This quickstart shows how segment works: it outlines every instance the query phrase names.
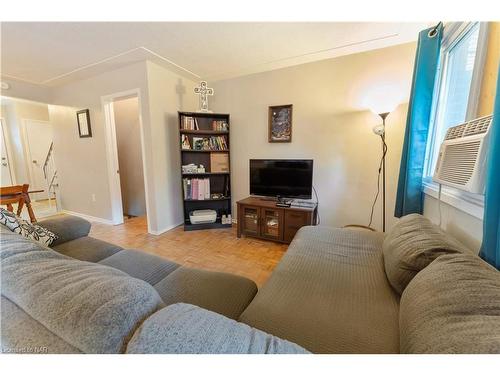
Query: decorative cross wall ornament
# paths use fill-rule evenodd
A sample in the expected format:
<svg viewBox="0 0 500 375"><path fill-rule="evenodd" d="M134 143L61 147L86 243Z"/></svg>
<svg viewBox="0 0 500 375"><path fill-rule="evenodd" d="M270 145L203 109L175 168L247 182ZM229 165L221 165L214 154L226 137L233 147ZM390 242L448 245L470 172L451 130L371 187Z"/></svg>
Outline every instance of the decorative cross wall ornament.
<svg viewBox="0 0 500 375"><path fill-rule="evenodd" d="M200 83L200 87L196 87L194 88L194 92L199 95L199 98L200 108L199 112L211 112L208 108L208 95L213 96L214 92L213 88L208 88L207 86L207 82L205 81L201 81Z"/></svg>

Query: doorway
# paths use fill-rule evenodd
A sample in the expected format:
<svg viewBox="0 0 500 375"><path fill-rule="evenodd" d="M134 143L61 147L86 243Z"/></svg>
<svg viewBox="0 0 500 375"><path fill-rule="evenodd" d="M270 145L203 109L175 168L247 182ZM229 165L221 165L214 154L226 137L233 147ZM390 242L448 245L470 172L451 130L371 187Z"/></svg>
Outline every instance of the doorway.
<svg viewBox="0 0 500 375"><path fill-rule="evenodd" d="M13 172L12 159L9 154L10 150L7 145L8 139L6 135L4 126L3 119L0 118L0 135L1 141L0 139L1 167L1 186L10 186L14 185L14 177Z"/></svg>
<svg viewBox="0 0 500 375"><path fill-rule="evenodd" d="M139 109L138 97L135 95L130 97L118 98L113 101L113 110L116 133L116 138L119 170L120 186L124 219L143 216L146 216L146 204L144 178L141 141L140 140Z"/></svg>
<svg viewBox="0 0 500 375"><path fill-rule="evenodd" d="M32 201L53 200L54 198L48 191L48 176L46 176L46 166L50 161L53 138L53 129L49 122L33 120L24 120L25 147L26 159L29 174L30 186L30 191L40 191L42 192L30 194Z"/></svg>
<svg viewBox="0 0 500 375"><path fill-rule="evenodd" d="M139 88L102 97L102 102L105 119L106 140L108 169L111 197L112 219L113 225L122 224L125 219L137 217L137 221L147 221L148 232L151 232L150 219L149 215L150 209L147 180L145 174L145 160L144 139L141 109L141 97Z"/></svg>
<svg viewBox="0 0 500 375"><path fill-rule="evenodd" d="M0 137L1 151L2 186L7 186L29 184L29 193L36 218L39 219L57 214L60 208L59 193L55 160L55 151L53 143L53 128L50 118L48 104L15 98L2 97L2 112ZM26 218L27 212L23 210L21 216Z"/></svg>

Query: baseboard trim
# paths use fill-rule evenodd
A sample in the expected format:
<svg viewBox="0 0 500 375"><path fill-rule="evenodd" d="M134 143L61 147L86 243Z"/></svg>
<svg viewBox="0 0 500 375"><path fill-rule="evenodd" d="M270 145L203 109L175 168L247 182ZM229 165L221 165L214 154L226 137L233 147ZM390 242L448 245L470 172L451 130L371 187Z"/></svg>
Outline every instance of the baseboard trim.
<svg viewBox="0 0 500 375"><path fill-rule="evenodd" d="M180 223L172 225L158 231L149 230L148 233L155 235L160 235L179 226L183 224L183 222L180 222Z"/></svg>
<svg viewBox="0 0 500 375"><path fill-rule="evenodd" d="M61 210L60 212L70 215L80 217L91 222L95 222L110 225L114 225L113 221L108 219L101 218L76 212L67 210Z"/></svg>

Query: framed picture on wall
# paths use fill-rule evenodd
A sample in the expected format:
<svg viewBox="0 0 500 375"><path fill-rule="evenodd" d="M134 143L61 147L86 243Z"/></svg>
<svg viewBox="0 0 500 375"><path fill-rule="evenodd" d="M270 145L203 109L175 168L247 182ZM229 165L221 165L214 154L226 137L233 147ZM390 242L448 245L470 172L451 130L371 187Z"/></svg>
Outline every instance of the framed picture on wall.
<svg viewBox="0 0 500 375"><path fill-rule="evenodd" d="M81 138L92 137L91 125L90 122L89 109L85 109L83 110L77 111L77 117L79 136Z"/></svg>
<svg viewBox="0 0 500 375"><path fill-rule="evenodd" d="M271 106L269 108L269 125L268 140L270 143L279 142L291 142L292 136L292 113L293 107L290 103L289 105Z"/></svg>

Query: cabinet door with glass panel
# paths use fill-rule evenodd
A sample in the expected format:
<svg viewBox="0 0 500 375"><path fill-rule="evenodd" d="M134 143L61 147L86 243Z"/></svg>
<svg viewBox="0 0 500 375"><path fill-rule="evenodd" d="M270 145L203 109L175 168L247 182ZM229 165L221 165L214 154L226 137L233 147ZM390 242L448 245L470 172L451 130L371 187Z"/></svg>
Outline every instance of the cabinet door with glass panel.
<svg viewBox="0 0 500 375"><path fill-rule="evenodd" d="M241 206L242 213L240 218L243 222L243 225L241 226L243 234L251 236L260 236L260 208L251 206Z"/></svg>
<svg viewBox="0 0 500 375"><path fill-rule="evenodd" d="M242 220L241 233L250 236L261 237L274 240L281 241L283 240L283 210L281 209L266 208L250 206L241 206L241 213L240 220Z"/></svg>
<svg viewBox="0 0 500 375"><path fill-rule="evenodd" d="M261 232L261 236L269 239L281 241L283 240L283 209L261 208L260 210Z"/></svg>

